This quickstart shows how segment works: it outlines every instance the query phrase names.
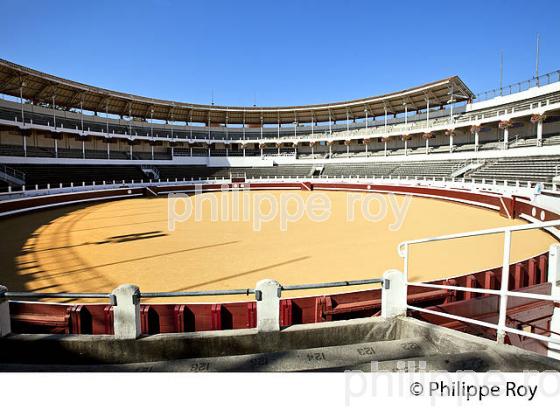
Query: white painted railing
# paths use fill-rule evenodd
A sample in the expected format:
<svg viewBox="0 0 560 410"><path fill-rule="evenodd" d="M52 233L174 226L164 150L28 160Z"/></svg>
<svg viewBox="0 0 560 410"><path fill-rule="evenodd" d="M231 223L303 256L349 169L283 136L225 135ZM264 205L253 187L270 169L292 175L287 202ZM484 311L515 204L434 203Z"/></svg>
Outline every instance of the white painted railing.
<svg viewBox="0 0 560 410"><path fill-rule="evenodd" d="M398 247L399 254L404 260L404 273L408 287L409 286L471 292L475 293L497 295L499 298L498 323L494 324L470 318L418 307L406 304L408 309L493 329L497 331L497 342L503 343L507 332L539 340L560 346L560 338L541 335L510 327L506 325L507 305L508 297L515 297L555 302L560 302L560 295L557 289L556 281L560 279L558 270L559 245L552 245L549 257L549 266L548 279L552 284L552 295L546 295L521 292L509 291L510 258L512 233L537 229L552 229L560 225L560 220L542 222L510 227L497 228L454 234L438 236L402 242ZM426 243L472 237L485 236L495 234L504 234L503 249L503 259L500 290L444 285L439 285L420 282L412 282L408 280L409 264L409 250L411 246Z"/></svg>
<svg viewBox="0 0 560 410"><path fill-rule="evenodd" d="M373 176L372 177L348 174L339 176L300 176L290 177L282 176L246 177L247 184L256 183L304 182L321 183L346 183L387 184L399 186L420 186L449 189L457 189L483 192L487 191L498 192L506 194L528 195L535 194L536 182L510 180L455 178L441 177ZM28 197L120 188L135 188L149 186L156 184L167 186L193 184L231 183L231 179L227 177L209 177L205 178L172 178L152 180L124 180L102 181L94 183L79 183L65 186L61 184L50 184L44 188L34 185L21 187L17 190L10 187L7 192L0 192L0 201ZM552 193L560 191L560 186L554 183L550 185L550 189L544 190Z"/></svg>

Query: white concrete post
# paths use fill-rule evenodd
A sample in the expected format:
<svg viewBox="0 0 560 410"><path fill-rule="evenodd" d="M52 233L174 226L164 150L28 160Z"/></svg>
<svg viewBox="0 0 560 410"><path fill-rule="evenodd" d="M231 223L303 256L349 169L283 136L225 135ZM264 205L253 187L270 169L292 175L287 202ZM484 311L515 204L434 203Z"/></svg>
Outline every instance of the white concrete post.
<svg viewBox="0 0 560 410"><path fill-rule="evenodd" d="M135 339L139 337L141 333L140 314L140 302L138 297L139 291L138 285L125 284L114 289L112 293L116 299L116 305L113 309L114 321L114 332L115 338L122 339Z"/></svg>
<svg viewBox="0 0 560 410"><path fill-rule="evenodd" d="M537 146L542 146L543 127L543 120L539 120L537 123Z"/></svg>
<svg viewBox="0 0 560 410"><path fill-rule="evenodd" d="M475 133L475 151L478 151L479 145L479 133L477 130Z"/></svg>
<svg viewBox="0 0 560 410"><path fill-rule="evenodd" d="M11 326L9 308L9 302L7 298L0 296L0 337L6 336L11 333ZM7 292L7 288L0 285L0 294Z"/></svg>
<svg viewBox="0 0 560 410"><path fill-rule="evenodd" d="M277 281L269 279L265 279L258 282L255 287L257 303L257 332L271 332L280 330L280 315L279 311L281 291L281 286Z"/></svg>
<svg viewBox="0 0 560 410"><path fill-rule="evenodd" d="M549 247L548 272L548 280L551 284L551 297L560 298L560 245L554 244ZM560 332L560 307L554 307L553 313L550 325L550 330L553 335ZM560 359L560 343L548 343L548 356L556 359Z"/></svg>
<svg viewBox="0 0 560 410"><path fill-rule="evenodd" d="M383 275L382 297L381 308L381 316L385 319L403 315L406 315L407 307L407 286L404 274L397 270L388 270Z"/></svg>
<svg viewBox="0 0 560 410"><path fill-rule="evenodd" d="M507 127L505 127L503 137L504 135L504 140L503 145L504 143L504 149L508 149L509 143L509 128Z"/></svg>

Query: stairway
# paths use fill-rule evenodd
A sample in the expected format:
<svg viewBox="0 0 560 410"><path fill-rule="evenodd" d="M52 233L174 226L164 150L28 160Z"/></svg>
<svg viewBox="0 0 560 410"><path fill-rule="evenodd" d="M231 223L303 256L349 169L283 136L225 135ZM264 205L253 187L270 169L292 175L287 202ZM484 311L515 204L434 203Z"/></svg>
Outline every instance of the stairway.
<svg viewBox="0 0 560 410"><path fill-rule="evenodd" d="M0 180L14 186L20 186L25 185L25 174L12 168L8 167L4 165L0 165Z"/></svg>
<svg viewBox="0 0 560 410"><path fill-rule="evenodd" d="M158 168L154 166L150 165L141 165L140 167L143 173L149 178L153 180L157 180L160 179L160 173Z"/></svg>

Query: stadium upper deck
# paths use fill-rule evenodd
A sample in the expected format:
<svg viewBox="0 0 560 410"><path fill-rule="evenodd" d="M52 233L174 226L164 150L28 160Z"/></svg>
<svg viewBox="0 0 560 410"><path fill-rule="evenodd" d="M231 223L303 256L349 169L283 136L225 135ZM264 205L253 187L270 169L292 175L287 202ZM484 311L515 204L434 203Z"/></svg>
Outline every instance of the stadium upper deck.
<svg viewBox="0 0 560 410"><path fill-rule="evenodd" d="M136 118L206 124L240 124L254 126L270 124L316 123L371 118L389 113L395 115L410 109L418 110L427 106L447 105L451 102L469 101L473 99L474 95L459 77L455 76L405 90L379 96L333 103L298 106L256 107L221 106L194 104L148 98L86 85L47 74L0 59L0 93L19 97L35 104L47 104L66 109L78 109Z"/></svg>
<svg viewBox="0 0 560 410"><path fill-rule="evenodd" d="M200 165L203 157L243 157L251 157L252 161L239 161L237 166L256 165L255 158L277 157L276 161L291 162L302 159L323 160L350 158L391 157L395 159L415 154L460 153L466 158L483 151L493 151L516 147L537 147L544 148L526 155L558 155L560 150L545 147L560 144L560 70L483 95L482 101L473 101L474 95L457 76L422 86L382 96L331 104L290 107L225 107L188 104L144 98L79 84L0 60L0 109L0 155L5 163L19 161L16 157L41 158L41 162L58 161L62 158L90 160L112 160L185 161L185 157L196 157L190 161Z"/></svg>

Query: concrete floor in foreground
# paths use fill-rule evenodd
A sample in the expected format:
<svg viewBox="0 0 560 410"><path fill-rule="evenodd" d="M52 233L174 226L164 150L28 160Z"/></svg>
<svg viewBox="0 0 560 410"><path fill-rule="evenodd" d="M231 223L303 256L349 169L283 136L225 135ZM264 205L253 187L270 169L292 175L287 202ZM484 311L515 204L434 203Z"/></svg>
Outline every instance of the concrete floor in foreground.
<svg viewBox="0 0 560 410"><path fill-rule="evenodd" d="M243 208L249 210L250 220L232 220L234 198L231 193L202 194L202 221L189 220L178 224L175 231L168 231L168 198L135 199L61 208L0 220L0 234L3 244L0 250L0 283L13 290L95 292L108 292L123 283L138 284L143 291L177 291L213 289L252 288L262 278L273 278L284 284L294 284L379 277L389 268L403 269L403 260L397 255L397 246L401 241L451 233L522 224L522 220L508 220L489 210L446 201L425 198L383 195L369 201L369 217L386 209L386 215L375 222L366 219L359 203L349 207L348 192L267 191L249 193ZM502 261L502 235L494 235L414 246L411 250L410 280L432 280L499 266ZM306 217L288 225L285 231L280 228L281 217L277 215L263 224L259 232L254 229L255 198L256 194L264 194L281 205L282 195L299 195L303 203L310 203L316 194L325 195L330 203L331 216L324 222L316 222ZM540 230L513 234L512 263L546 251L555 239ZM218 211L218 222L211 221L210 205L212 201L231 212L229 221ZM252 297L205 297L189 301L246 300ZM298 199L287 201L287 213L297 212ZM316 290L285 293L287 297L317 294ZM404 215L399 229L394 229L397 209ZM270 203L261 203L261 212L268 214ZM360 289L330 289L330 293ZM355 220L347 221L352 209ZM365 194L358 194L359 199L366 199Z"/></svg>

